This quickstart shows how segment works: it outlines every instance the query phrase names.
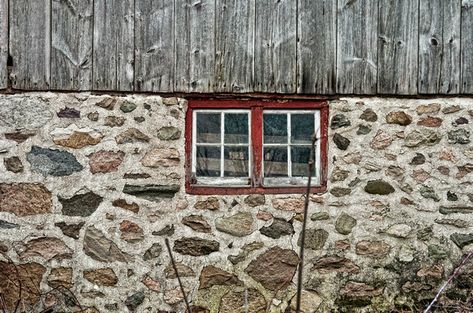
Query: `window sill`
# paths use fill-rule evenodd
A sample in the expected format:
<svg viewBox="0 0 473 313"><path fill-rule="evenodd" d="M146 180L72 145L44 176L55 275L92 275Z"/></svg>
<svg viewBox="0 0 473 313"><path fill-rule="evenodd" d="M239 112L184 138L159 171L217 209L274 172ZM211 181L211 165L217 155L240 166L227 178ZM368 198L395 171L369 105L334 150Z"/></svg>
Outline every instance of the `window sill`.
<svg viewBox="0 0 473 313"><path fill-rule="evenodd" d="M192 185L188 184L190 185L186 185L186 193L193 195L231 195L254 194L303 194L307 192L307 188L302 186L292 187L230 187L226 186L222 187L214 186L206 186ZM319 194L324 193L328 190L326 186L313 186L310 190L310 194Z"/></svg>

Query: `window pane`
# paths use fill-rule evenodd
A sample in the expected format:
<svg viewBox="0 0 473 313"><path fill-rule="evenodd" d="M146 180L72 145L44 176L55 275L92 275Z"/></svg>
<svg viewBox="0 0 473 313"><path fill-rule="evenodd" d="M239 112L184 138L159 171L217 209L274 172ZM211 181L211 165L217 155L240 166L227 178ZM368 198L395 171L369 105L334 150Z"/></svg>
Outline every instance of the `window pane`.
<svg viewBox="0 0 473 313"><path fill-rule="evenodd" d="M271 147L265 147L264 150L264 177L288 177L287 159L288 161L287 151L286 147L281 148Z"/></svg>
<svg viewBox="0 0 473 313"><path fill-rule="evenodd" d="M309 146L307 147L293 147L291 148L292 170L292 176L295 177L307 177L308 167L308 163L310 156L311 147ZM314 169L313 176L315 173L315 167L314 165Z"/></svg>
<svg viewBox="0 0 473 313"><path fill-rule="evenodd" d="M248 143L249 134L248 121L248 114L241 114L225 113L225 135L224 139L225 143L236 144Z"/></svg>
<svg viewBox="0 0 473 313"><path fill-rule="evenodd" d="M220 113L197 113L196 121L197 125L196 124L197 132L197 143L220 143L221 133L221 117Z"/></svg>
<svg viewBox="0 0 473 313"><path fill-rule="evenodd" d="M310 143L315 130L314 129L314 114L291 114L291 143Z"/></svg>
<svg viewBox="0 0 473 313"><path fill-rule="evenodd" d="M264 143L287 143L287 114L264 114Z"/></svg>
<svg viewBox="0 0 473 313"><path fill-rule="evenodd" d="M196 150L196 176L213 177L220 177L220 162L221 156L220 151L221 147L212 147L198 146Z"/></svg>
<svg viewBox="0 0 473 313"><path fill-rule="evenodd" d="M224 177L248 177L248 166L249 158L248 147L225 147L224 150Z"/></svg>

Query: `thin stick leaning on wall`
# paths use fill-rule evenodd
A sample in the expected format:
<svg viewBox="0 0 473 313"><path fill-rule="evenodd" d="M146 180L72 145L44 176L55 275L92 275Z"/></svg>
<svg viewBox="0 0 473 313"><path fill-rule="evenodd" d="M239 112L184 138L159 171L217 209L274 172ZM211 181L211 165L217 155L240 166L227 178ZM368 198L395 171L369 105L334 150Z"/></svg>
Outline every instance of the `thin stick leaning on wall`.
<svg viewBox="0 0 473 313"><path fill-rule="evenodd" d="M306 223L307 219L308 211L309 199L311 187L311 181L312 175L314 168L315 145L318 139L315 133L312 137L312 142L310 155L308 163L308 179L304 207L303 222L301 234L301 240L299 258L300 258L298 272L297 290L296 307L296 313L300 313L302 289L303 281L303 273L304 255Z"/></svg>
<svg viewBox="0 0 473 313"><path fill-rule="evenodd" d="M165 238L165 243L170 257L171 263L175 272L175 274L177 278L179 286L183 295L187 310L185 311L190 313L193 311L191 311L189 303L183 286L180 278L176 264L174 259L172 253L170 245L168 238Z"/></svg>

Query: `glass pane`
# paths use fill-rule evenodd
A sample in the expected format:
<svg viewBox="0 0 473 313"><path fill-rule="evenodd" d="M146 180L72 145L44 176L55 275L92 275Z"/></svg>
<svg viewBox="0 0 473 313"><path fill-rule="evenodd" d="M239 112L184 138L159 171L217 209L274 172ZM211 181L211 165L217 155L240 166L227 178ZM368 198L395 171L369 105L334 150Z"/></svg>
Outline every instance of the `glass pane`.
<svg viewBox="0 0 473 313"><path fill-rule="evenodd" d="M287 147L278 148L274 147L265 147L264 150L264 177L288 177L287 159L288 161L287 151Z"/></svg>
<svg viewBox="0 0 473 313"><path fill-rule="evenodd" d="M221 133L221 117L220 113L197 113L196 119L197 137L197 143L220 143Z"/></svg>
<svg viewBox="0 0 473 313"><path fill-rule="evenodd" d="M292 170L292 176L295 177L306 177L308 176L307 171L308 173L308 163L310 156L311 147L309 146L307 147L293 147L291 148ZM315 165L314 168L313 177L315 174Z"/></svg>
<svg viewBox="0 0 473 313"><path fill-rule="evenodd" d="M224 177L248 177L248 166L249 158L248 147L225 147L224 150Z"/></svg>
<svg viewBox="0 0 473 313"><path fill-rule="evenodd" d="M221 156L220 151L221 147L212 147L198 146L196 150L196 175L202 177L220 177L220 162Z"/></svg>
<svg viewBox="0 0 473 313"><path fill-rule="evenodd" d="M264 143L287 143L287 114L264 114Z"/></svg>
<svg viewBox="0 0 473 313"><path fill-rule="evenodd" d="M315 130L314 129L314 114L291 114L291 143L310 143Z"/></svg>
<svg viewBox="0 0 473 313"><path fill-rule="evenodd" d="M226 113L225 116L225 135L224 139L225 143L238 144L243 144L241 143L247 144L249 136L248 119L248 114L242 113L244 114L238 113L240 114Z"/></svg>

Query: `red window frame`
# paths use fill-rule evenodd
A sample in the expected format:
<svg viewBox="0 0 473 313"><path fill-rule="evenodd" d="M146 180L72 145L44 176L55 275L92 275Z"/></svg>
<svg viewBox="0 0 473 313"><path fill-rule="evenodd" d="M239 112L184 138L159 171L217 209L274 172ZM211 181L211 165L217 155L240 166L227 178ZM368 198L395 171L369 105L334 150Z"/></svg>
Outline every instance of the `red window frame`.
<svg viewBox="0 0 473 313"><path fill-rule="evenodd" d="M225 195L248 194L279 194L302 193L306 192L306 187L300 186L264 187L262 184L262 143L263 131L262 127L255 127L255 125L262 125L263 121L263 109L269 109L294 110L298 109L313 110L320 110L320 158L320 184L311 188L311 193L321 193L326 191L327 187L327 153L328 111L328 102L317 100L312 101L304 100L283 101L279 102L275 101L253 100L198 100L189 100L186 114L185 129L185 151L186 155L185 160L185 185L187 194L200 195ZM251 110L251 140L253 164L252 173L253 174L252 185L248 187L214 186L201 186L191 183L192 171L192 142L193 120L193 111L197 109L244 109Z"/></svg>

